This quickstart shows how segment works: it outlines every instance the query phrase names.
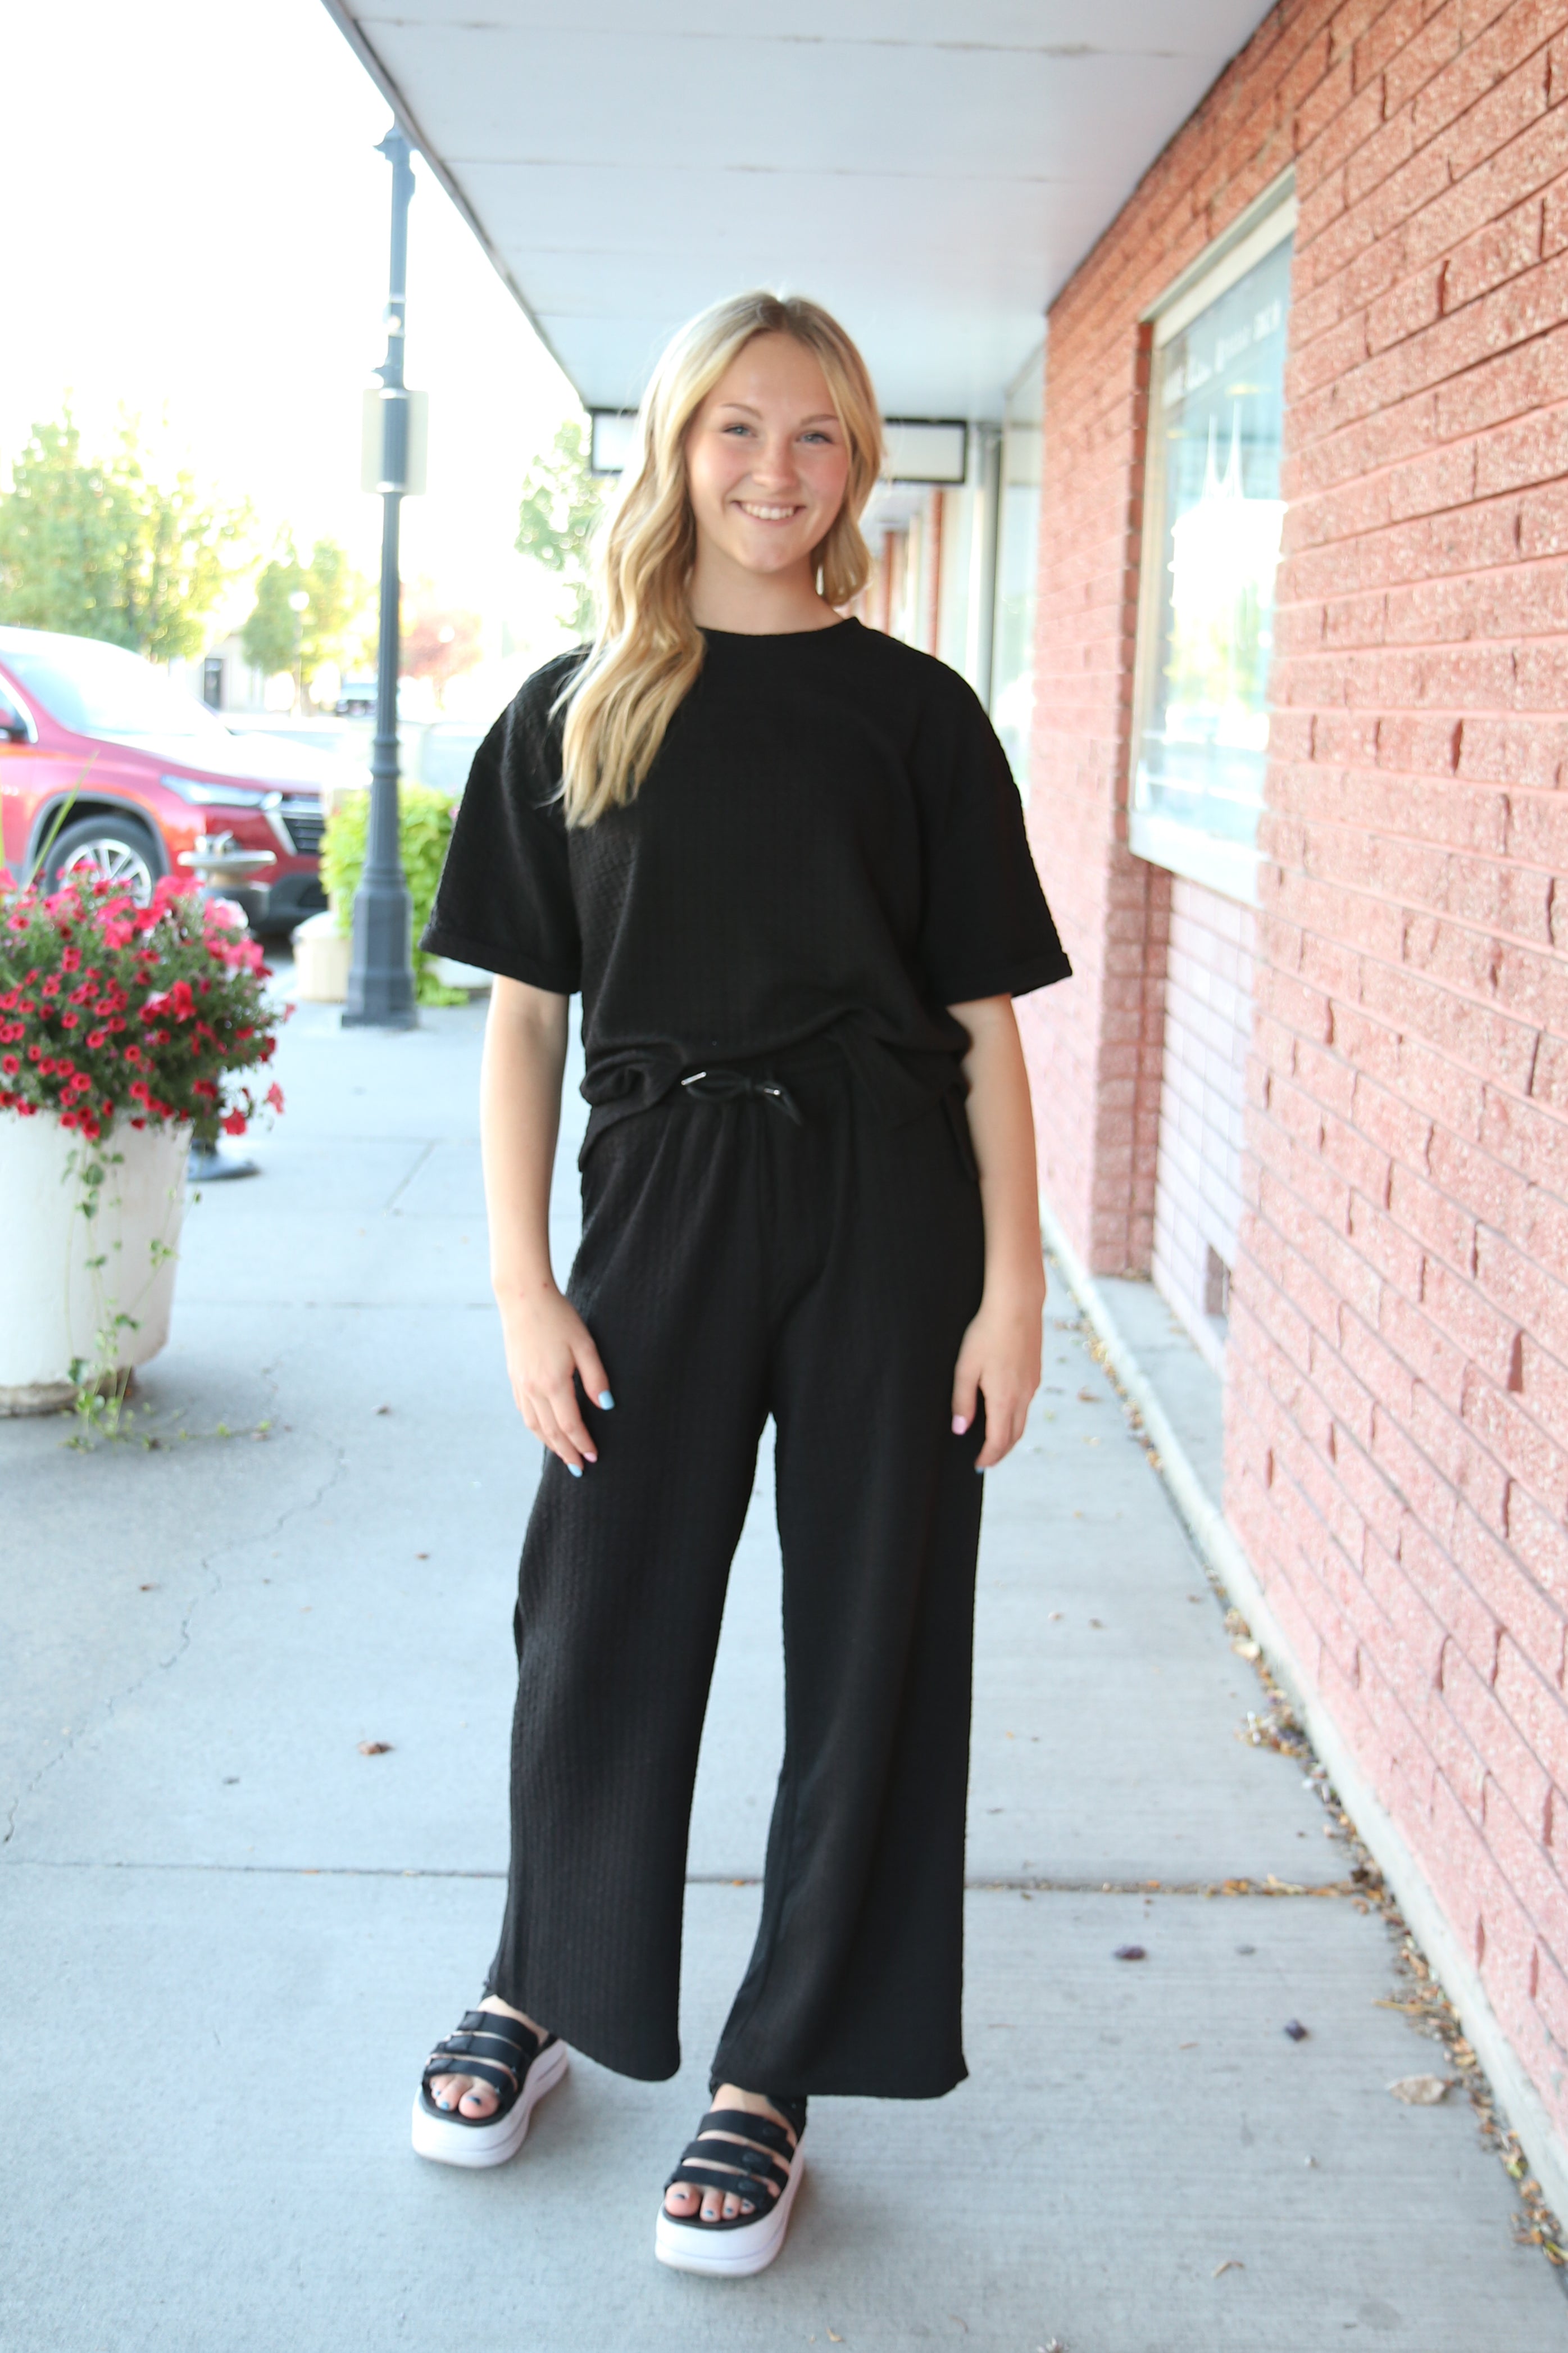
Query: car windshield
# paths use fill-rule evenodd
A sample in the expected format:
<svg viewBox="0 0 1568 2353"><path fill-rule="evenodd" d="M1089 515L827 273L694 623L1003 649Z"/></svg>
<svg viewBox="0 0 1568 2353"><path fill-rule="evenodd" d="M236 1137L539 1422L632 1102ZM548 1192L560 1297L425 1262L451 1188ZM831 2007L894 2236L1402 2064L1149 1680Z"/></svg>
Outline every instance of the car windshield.
<svg viewBox="0 0 1568 2353"><path fill-rule="evenodd" d="M54 639L45 645L16 648L14 643L0 645L0 659L60 725L81 733L110 740L141 737L191 738L204 744L228 738L221 723L204 705L130 651L95 641Z"/></svg>

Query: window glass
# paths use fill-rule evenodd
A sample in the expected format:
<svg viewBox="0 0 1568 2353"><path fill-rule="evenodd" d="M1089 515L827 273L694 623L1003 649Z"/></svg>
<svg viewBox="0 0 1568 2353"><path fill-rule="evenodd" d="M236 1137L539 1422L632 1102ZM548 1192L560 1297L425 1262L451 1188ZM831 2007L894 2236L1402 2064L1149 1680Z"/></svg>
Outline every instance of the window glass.
<svg viewBox="0 0 1568 2353"><path fill-rule="evenodd" d="M1268 726L1268 680L1273 643L1274 585L1284 506L1279 492L1283 371L1291 247L1288 233L1223 290L1156 346L1151 387L1140 679L1131 804L1131 843L1140 854L1205 881L1249 891L1264 782Z"/></svg>
<svg viewBox="0 0 1568 2353"><path fill-rule="evenodd" d="M38 646L7 642L4 657L25 688L32 691L59 724L75 732L108 739L191 737L227 744L227 733L213 713L167 677L131 652L99 641L50 637Z"/></svg>
<svg viewBox="0 0 1568 2353"><path fill-rule="evenodd" d="M1002 447L991 692L991 717L1021 788L1026 786L1033 711L1034 649L1042 470L1043 353L1033 360L1009 395L1005 414Z"/></svg>

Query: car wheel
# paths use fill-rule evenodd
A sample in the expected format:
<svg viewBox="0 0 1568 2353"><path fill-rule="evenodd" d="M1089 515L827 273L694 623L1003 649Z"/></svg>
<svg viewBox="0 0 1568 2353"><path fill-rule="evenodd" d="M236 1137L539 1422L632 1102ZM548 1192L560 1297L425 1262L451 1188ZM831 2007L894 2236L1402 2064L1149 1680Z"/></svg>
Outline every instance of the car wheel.
<svg viewBox="0 0 1568 2353"><path fill-rule="evenodd" d="M134 818L108 813L82 818L63 828L51 847L45 866L45 882L53 889L70 874L95 870L125 891L139 906L148 904L163 863L152 831Z"/></svg>

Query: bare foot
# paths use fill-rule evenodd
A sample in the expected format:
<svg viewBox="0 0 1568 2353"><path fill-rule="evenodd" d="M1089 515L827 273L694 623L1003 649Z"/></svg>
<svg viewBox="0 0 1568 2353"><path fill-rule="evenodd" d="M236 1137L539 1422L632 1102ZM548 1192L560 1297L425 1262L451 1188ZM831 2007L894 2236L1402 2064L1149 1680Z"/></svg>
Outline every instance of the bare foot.
<svg viewBox="0 0 1568 2353"><path fill-rule="evenodd" d="M437 2108L453 2111L479 2122L494 2114L500 2103L500 2095L491 2085L479 2078L459 2074L432 2076L429 2092ZM545 2031L534 2021L497 1997L486 1995L477 2006L479 2010L521 2021L542 2042Z"/></svg>
<svg viewBox="0 0 1568 2353"><path fill-rule="evenodd" d="M677 2184L667 2190L664 2211L673 2219L689 2221L699 2218L708 2223L755 2211L754 2200L712 2187L700 2189L691 2184ZM731 2084L720 2084L710 2101L710 2109L740 2110L769 2118L789 2132L793 2151L797 2137L794 2126L763 2095L742 2090ZM730 2147L750 2147L763 2149L763 2143L743 2141L739 2134L710 2131L698 2137L714 2144L714 2163L725 2163L719 2152L727 2143ZM770 2196L775 2198L780 2192L770 2185Z"/></svg>

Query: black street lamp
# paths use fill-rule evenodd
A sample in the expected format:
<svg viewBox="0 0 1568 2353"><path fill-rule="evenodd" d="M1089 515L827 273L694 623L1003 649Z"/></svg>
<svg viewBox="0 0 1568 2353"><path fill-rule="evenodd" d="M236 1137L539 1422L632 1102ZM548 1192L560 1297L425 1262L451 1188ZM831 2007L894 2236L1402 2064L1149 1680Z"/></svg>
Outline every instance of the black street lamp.
<svg viewBox="0 0 1568 2353"><path fill-rule="evenodd" d="M401 498L410 487L410 399L404 375L407 216L414 184L408 140L395 124L378 147L393 165L390 284L386 314L388 351L380 367L380 470L374 486L384 497L375 732L371 765L372 782L366 858L353 903L352 956L342 1022L346 1026L413 1027L417 1021L411 956L412 902L399 855L397 692L400 660L399 534Z"/></svg>

